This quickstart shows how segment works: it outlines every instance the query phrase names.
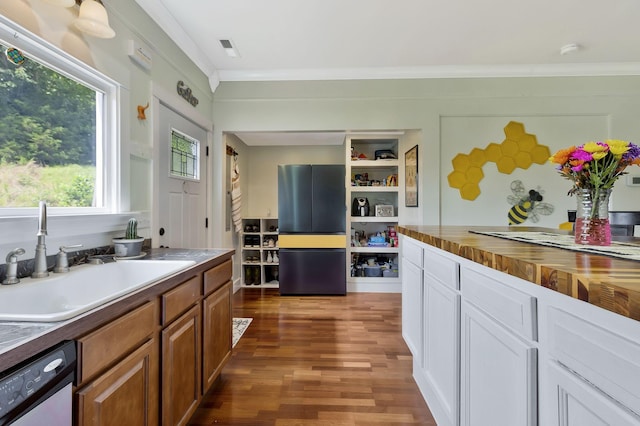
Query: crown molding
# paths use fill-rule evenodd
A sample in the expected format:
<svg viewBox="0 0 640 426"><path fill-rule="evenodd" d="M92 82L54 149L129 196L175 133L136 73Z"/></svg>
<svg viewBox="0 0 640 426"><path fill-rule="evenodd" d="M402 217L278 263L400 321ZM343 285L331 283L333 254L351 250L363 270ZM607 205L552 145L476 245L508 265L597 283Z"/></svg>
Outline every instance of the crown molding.
<svg viewBox="0 0 640 426"><path fill-rule="evenodd" d="M333 80L409 79L453 78L532 77L601 76L615 76L640 75L640 63L580 64L557 64L506 65L486 66L443 66L421 67L385 68L314 69L241 70L218 70L219 81L274 81Z"/></svg>
<svg viewBox="0 0 640 426"><path fill-rule="evenodd" d="M208 58L200 49L190 36L188 36L181 26L169 12L160 0L135 0L136 2L174 42L194 63L205 75L209 77L216 74L216 69L212 63Z"/></svg>

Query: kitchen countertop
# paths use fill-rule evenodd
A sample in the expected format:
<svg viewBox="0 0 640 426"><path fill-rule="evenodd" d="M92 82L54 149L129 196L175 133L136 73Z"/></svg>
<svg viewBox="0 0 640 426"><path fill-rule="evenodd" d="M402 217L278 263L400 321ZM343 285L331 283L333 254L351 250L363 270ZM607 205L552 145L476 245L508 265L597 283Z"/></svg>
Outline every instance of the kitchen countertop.
<svg viewBox="0 0 640 426"><path fill-rule="evenodd" d="M148 250L144 260L194 260L196 264L167 278L160 280L164 284L157 289L159 283L153 283L68 320L44 323L34 322L16 322L0 321L0 372L23 360L28 358L64 340L71 339L99 326L106 317L123 313L138 305L143 301L160 294L196 274L212 267L230 258L235 250L219 249L175 249L158 248Z"/></svg>
<svg viewBox="0 0 640 426"><path fill-rule="evenodd" d="M640 321L640 261L624 260L606 256L579 252L499 238L470 232L471 231L493 231L502 232L543 231L566 235L568 231L528 227L422 226L402 225L397 228L401 234L469 260L592 304L624 316ZM640 238L623 237L625 242L640 245Z"/></svg>

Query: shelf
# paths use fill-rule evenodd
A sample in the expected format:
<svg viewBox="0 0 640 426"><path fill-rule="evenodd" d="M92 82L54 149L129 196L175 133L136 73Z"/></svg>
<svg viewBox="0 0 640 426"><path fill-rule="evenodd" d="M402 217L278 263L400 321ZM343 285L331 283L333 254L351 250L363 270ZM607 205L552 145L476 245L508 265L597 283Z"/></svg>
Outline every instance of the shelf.
<svg viewBox="0 0 640 426"><path fill-rule="evenodd" d="M399 253L399 247L350 247L350 253L379 253L383 254L392 253Z"/></svg>
<svg viewBox="0 0 640 426"><path fill-rule="evenodd" d="M399 192L399 186L351 186L349 192L353 193L356 192L368 192L366 193L373 192Z"/></svg>
<svg viewBox="0 0 640 426"><path fill-rule="evenodd" d="M270 230L278 228L278 219L270 217L262 218L255 218L242 218L242 229L245 230L247 225L256 226L259 231L242 232L240 240L242 244L248 243L251 245L245 245L241 246L241 286L249 288L255 287L270 288L278 288L278 282L272 279L278 275L279 262L266 262L268 252L278 253L279 249L278 245L272 247L263 245L265 241L273 240L274 244L278 242L278 232ZM247 276L247 274L250 281L258 280L258 284L246 284ZM247 261L247 257L254 257L261 260L257 261Z"/></svg>
<svg viewBox="0 0 640 426"><path fill-rule="evenodd" d="M351 161L350 164L352 169L373 167L380 168L388 167L389 168L397 168L399 165L399 160L395 159L390 160L365 160Z"/></svg>
<svg viewBox="0 0 640 426"><path fill-rule="evenodd" d="M382 216L351 216L350 223L384 223L389 222L398 223L398 216L386 216L388 217Z"/></svg>
<svg viewBox="0 0 640 426"><path fill-rule="evenodd" d="M348 277L348 281L354 283L388 283L399 282L399 277Z"/></svg>

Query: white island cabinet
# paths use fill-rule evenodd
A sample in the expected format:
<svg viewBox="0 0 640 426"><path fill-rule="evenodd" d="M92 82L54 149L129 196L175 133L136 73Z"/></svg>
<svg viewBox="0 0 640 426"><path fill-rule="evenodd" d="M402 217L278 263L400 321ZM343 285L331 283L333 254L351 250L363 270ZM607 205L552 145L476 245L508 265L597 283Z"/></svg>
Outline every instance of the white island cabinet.
<svg viewBox="0 0 640 426"><path fill-rule="evenodd" d="M414 377L438 425L578 426L605 425L640 426L640 322L597 307L402 235L403 261L407 273L403 274L403 335L414 356ZM421 249L423 260L417 263L414 254ZM422 276L415 271L422 266ZM419 328L423 334L416 338Z"/></svg>

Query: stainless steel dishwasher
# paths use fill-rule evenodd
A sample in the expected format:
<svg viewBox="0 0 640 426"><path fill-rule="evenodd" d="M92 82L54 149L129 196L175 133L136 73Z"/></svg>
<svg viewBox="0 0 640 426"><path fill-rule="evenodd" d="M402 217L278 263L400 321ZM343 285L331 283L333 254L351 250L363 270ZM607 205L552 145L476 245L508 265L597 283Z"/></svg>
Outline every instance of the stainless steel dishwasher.
<svg viewBox="0 0 640 426"><path fill-rule="evenodd" d="M0 374L0 425L31 426L72 426L72 384L75 376L76 358L76 351L75 342L67 341L47 350L32 358Z"/></svg>

